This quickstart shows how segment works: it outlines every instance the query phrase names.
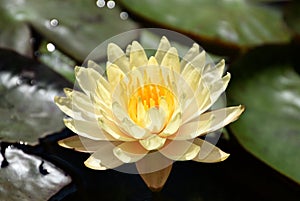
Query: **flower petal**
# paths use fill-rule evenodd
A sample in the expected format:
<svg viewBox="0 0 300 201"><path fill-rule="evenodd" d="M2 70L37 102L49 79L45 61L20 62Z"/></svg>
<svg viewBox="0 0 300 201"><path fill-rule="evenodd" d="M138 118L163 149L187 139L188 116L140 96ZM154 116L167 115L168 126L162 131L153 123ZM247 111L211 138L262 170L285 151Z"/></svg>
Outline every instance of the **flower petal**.
<svg viewBox="0 0 300 201"><path fill-rule="evenodd" d="M157 171L144 174L140 173L140 175L150 190L154 192L160 191L163 187L168 178L172 168L172 165L171 165ZM141 168L137 165L137 168L139 172Z"/></svg>
<svg viewBox="0 0 300 201"><path fill-rule="evenodd" d="M167 52L171 47L171 46L168 40L164 35L161 39L161 40L156 53L155 56L156 59L159 64L161 63L164 57Z"/></svg>
<svg viewBox="0 0 300 201"><path fill-rule="evenodd" d="M181 69L185 69L183 68L185 67L187 63L191 62L193 59L194 58L199 54L199 45L195 43L193 45L188 51L182 59L181 62L180 67L181 65Z"/></svg>
<svg viewBox="0 0 300 201"><path fill-rule="evenodd" d="M91 68L88 68L76 66L74 71L75 71L76 80L81 88L85 93L86 95L90 96L90 94L95 92L97 86L96 81L97 80L101 78L99 77L102 77L98 72Z"/></svg>
<svg viewBox="0 0 300 201"><path fill-rule="evenodd" d="M207 83L212 83L221 78L224 73L225 64L225 60L223 58L216 66L212 67L210 65L206 65L208 66L208 68L204 70L203 77L204 80L207 80Z"/></svg>
<svg viewBox="0 0 300 201"><path fill-rule="evenodd" d="M110 43L108 46L107 54L108 56L108 62L116 65L125 73L126 73L130 70L129 65L129 61L128 57L124 54L123 50L117 45L113 43Z"/></svg>
<svg viewBox="0 0 300 201"><path fill-rule="evenodd" d="M99 147L98 141L93 140L75 135L58 141L58 144L63 147L76 150L76 151L83 152L91 153L96 151Z"/></svg>
<svg viewBox="0 0 300 201"><path fill-rule="evenodd" d="M61 97L57 96L53 99L56 104L60 109L62 111L67 115L75 119L84 120L92 120L96 118L96 114L89 112L94 109L92 105L89 106L89 109L85 110L82 110L83 107L85 107L81 104L76 103L76 101L73 103L71 98L67 97Z"/></svg>
<svg viewBox="0 0 300 201"><path fill-rule="evenodd" d="M153 134L148 137L144 139L140 140L139 141L140 144L147 150L152 151L150 150L155 150L159 149L164 146L165 142L166 142L166 138L162 138L160 137L156 134Z"/></svg>
<svg viewBox="0 0 300 201"><path fill-rule="evenodd" d="M116 124L108 119L104 116L103 116L99 118L98 119L98 123L101 127L104 130L116 139L122 141L135 141L135 139L130 136L127 135L122 132Z"/></svg>
<svg viewBox="0 0 300 201"><path fill-rule="evenodd" d="M200 147L196 145L189 141L177 141L167 140L164 147L159 150L160 154L161 153L168 158L172 160L179 161L191 160L195 158L199 152L200 151Z"/></svg>
<svg viewBox="0 0 300 201"><path fill-rule="evenodd" d="M150 108L146 113L147 113L147 117L146 119L148 120L146 125L147 129L149 129L151 133L159 133L163 128L165 124L166 120L166 114L163 108L159 107L161 108L152 107L154 108Z"/></svg>
<svg viewBox="0 0 300 201"><path fill-rule="evenodd" d="M208 86L204 83L197 85L199 86L195 93L196 101L196 106L194 102L193 102L185 108L185 112L183 115L183 123L185 123L193 119L198 117L201 114L210 108L217 100L220 96L226 89L230 80L230 75L228 72L227 75L217 81L213 83L212 83ZM199 109L195 110L195 106L199 107L197 108Z"/></svg>
<svg viewBox="0 0 300 201"><path fill-rule="evenodd" d="M198 155L193 159L194 161L201 162L212 163L219 162L223 161L229 157L229 154L226 153L222 151L222 150L208 142L198 138L196 138L193 143L199 146L200 146L200 151Z"/></svg>
<svg viewBox="0 0 300 201"><path fill-rule="evenodd" d="M180 63L177 51L177 49L173 47L172 46L164 56L162 60L160 65L163 67L166 67L178 73L180 73Z"/></svg>
<svg viewBox="0 0 300 201"><path fill-rule="evenodd" d="M109 91L113 91L117 86L120 82L120 80L122 80L125 76L124 72L117 66L113 64L108 65L107 70L107 74L108 80L111 86L111 90L110 88Z"/></svg>
<svg viewBox="0 0 300 201"><path fill-rule="evenodd" d="M180 109L177 109L173 114L171 118L167 124L165 128L159 135L159 136L163 137L167 137L174 134L175 133L176 133L180 126L182 121L181 116L182 118L182 114Z"/></svg>
<svg viewBox="0 0 300 201"><path fill-rule="evenodd" d="M93 121L86 121L78 120L67 118L64 119L64 124L71 130L75 133L83 137L85 137L94 140L98 140L115 141L117 140L107 133L103 131L96 121L92 122Z"/></svg>
<svg viewBox="0 0 300 201"><path fill-rule="evenodd" d="M191 62L191 65L195 68L197 68L201 70L201 72L204 68L206 63L206 52L203 50L195 57L194 58Z"/></svg>
<svg viewBox="0 0 300 201"><path fill-rule="evenodd" d="M212 111L205 113L200 116L200 119L208 119L213 118L210 128L205 132L209 133L215 131L238 119L245 109L245 107L241 105L237 106L224 108L217 110Z"/></svg>
<svg viewBox="0 0 300 201"><path fill-rule="evenodd" d="M125 163L132 163L137 161L143 158L148 152L148 151L141 146L137 141L133 142L126 142L119 145L113 149L113 152L116 157L121 161Z"/></svg>
<svg viewBox="0 0 300 201"><path fill-rule="evenodd" d="M158 63L155 57L151 56L148 61L148 66L158 66Z"/></svg>
<svg viewBox="0 0 300 201"><path fill-rule="evenodd" d="M140 160L136 162L136 166L139 174L145 174L155 172L168 167L168 166L172 165L173 161L164 156L158 151L151 151L153 152L149 152L145 157Z"/></svg>
<svg viewBox="0 0 300 201"><path fill-rule="evenodd" d="M95 62L91 60L88 60L88 62L87 67L90 68L91 68L98 72L102 75L104 74L105 70L104 68L99 65Z"/></svg>
<svg viewBox="0 0 300 201"><path fill-rule="evenodd" d="M129 135L136 139L143 139L151 134L150 133L146 128L143 128L139 126L134 122L133 122L129 116L120 105L119 103L115 102L112 106L113 112L118 120L119 126Z"/></svg>
<svg viewBox="0 0 300 201"><path fill-rule="evenodd" d="M143 48L138 42L134 41L133 42L131 46L130 55L130 68L137 67L146 66L148 62L148 59L146 54Z"/></svg>
<svg viewBox="0 0 300 201"><path fill-rule="evenodd" d="M213 116L199 116L201 117L200 120L196 121L189 122L182 125L180 127L177 133L173 135L168 137L168 139L179 140L188 140L193 139L197 137L202 135L207 134L207 131L211 126L213 118Z"/></svg>
<svg viewBox="0 0 300 201"><path fill-rule="evenodd" d="M124 163L118 159L113 153L113 149L121 143L102 142L100 140L99 145L100 148L89 157L84 163L87 167L98 170L103 170L116 168Z"/></svg>

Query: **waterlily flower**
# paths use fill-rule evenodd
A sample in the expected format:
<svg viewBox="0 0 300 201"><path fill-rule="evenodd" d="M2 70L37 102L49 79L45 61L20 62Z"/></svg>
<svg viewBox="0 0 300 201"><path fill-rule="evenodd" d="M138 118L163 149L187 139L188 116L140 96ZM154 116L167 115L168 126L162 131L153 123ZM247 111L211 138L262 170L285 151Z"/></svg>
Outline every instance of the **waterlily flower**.
<svg viewBox="0 0 300 201"><path fill-rule="evenodd" d="M229 72L224 77L224 59L215 66L207 60L205 51L200 51L199 46L195 43L182 59L179 58L176 48L172 47L166 36L162 38L154 56L148 58L142 46L135 41L127 47L126 53L118 46L112 43L108 44L108 60L106 68L106 74L102 75L96 70L100 68L94 61L89 61L87 67L75 67L75 73L76 79L82 91L69 89L64 89L66 97L55 97L55 103L69 117L64 119L65 126L78 135L59 141L60 145L80 151L92 153L90 157L84 162L86 166L93 169L102 170L117 168L125 163L135 163L138 171L148 186L154 190L160 189L164 184L170 172L173 161L182 161L191 160L199 162L219 162L225 160L229 155L209 142L204 140L203 136L218 130L237 119L245 109L241 105L212 110L213 105L225 90L230 79Z"/></svg>

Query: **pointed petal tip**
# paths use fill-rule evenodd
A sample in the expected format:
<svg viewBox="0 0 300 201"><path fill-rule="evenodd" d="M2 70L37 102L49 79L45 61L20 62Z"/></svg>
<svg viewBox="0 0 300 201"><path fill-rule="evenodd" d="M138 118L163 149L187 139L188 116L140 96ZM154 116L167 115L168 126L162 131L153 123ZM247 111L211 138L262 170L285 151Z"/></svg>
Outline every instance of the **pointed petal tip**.
<svg viewBox="0 0 300 201"><path fill-rule="evenodd" d="M230 154L224 152L223 155L220 160L221 162L226 160L230 155Z"/></svg>
<svg viewBox="0 0 300 201"><path fill-rule="evenodd" d="M84 162L84 164L85 166L91 169L96 170L107 170L107 168L103 166L101 166L101 164L100 160L97 159L91 156Z"/></svg>
<svg viewBox="0 0 300 201"><path fill-rule="evenodd" d="M167 167L157 171L149 173L144 174L140 174L141 177L149 189L153 192L157 192L161 191L167 180L171 171L172 167L172 165L171 165ZM139 171L139 167L137 165L137 167Z"/></svg>

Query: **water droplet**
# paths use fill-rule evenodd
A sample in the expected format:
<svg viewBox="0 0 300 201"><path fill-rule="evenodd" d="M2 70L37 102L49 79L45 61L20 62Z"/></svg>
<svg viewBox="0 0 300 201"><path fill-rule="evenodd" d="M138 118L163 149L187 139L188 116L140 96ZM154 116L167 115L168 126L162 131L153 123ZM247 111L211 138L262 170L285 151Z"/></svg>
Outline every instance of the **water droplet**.
<svg viewBox="0 0 300 201"><path fill-rule="evenodd" d="M107 2L107 6L110 10L111 9L115 7L115 1L111 0Z"/></svg>
<svg viewBox="0 0 300 201"><path fill-rule="evenodd" d="M128 13L126 12L121 12L120 14L120 18L123 20L127 20L128 18Z"/></svg>
<svg viewBox="0 0 300 201"><path fill-rule="evenodd" d="M101 8L105 6L105 1L103 0L97 0L96 5Z"/></svg>
<svg viewBox="0 0 300 201"><path fill-rule="evenodd" d="M50 24L53 28L54 27L58 26L59 23L57 19L52 19L50 20Z"/></svg>
<svg viewBox="0 0 300 201"><path fill-rule="evenodd" d="M54 44L50 43L48 43L47 46L46 46L48 51L51 52L55 51L56 48L55 48Z"/></svg>

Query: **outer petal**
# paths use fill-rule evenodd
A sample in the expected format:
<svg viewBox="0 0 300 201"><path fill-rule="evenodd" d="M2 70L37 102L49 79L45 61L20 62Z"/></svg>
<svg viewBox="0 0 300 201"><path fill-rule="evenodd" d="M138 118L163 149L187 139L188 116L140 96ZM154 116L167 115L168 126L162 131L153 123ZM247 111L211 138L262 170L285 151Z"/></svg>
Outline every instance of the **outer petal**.
<svg viewBox="0 0 300 201"><path fill-rule="evenodd" d="M211 125L209 129L206 130L206 133L209 133L217 130L238 119L239 117L245 109L245 107L241 105L239 105L239 106L223 108L218 110L211 111L203 114L200 117L200 119L212 119Z"/></svg>
<svg viewBox="0 0 300 201"><path fill-rule="evenodd" d="M194 142L197 145L201 147L199 154L192 160L199 162L203 162L210 163L219 162L223 161L229 157L229 154L226 153L221 150L217 147L208 142L198 138L196 138Z"/></svg>
<svg viewBox="0 0 300 201"><path fill-rule="evenodd" d="M73 149L80 152L85 152L92 153L96 151L96 150L100 148L98 143L99 141L92 140L87 138L80 137L77 135L60 140L58 143L59 145L66 148Z"/></svg>
<svg viewBox="0 0 300 201"><path fill-rule="evenodd" d="M210 111L200 115L199 118L194 120L194 121L186 123L181 127L182 131L175 136L173 137L176 139L190 139L199 136L204 135L222 128L228 124L238 119L239 117L245 109L245 107L241 105L240 106L230 107L224 108L217 110ZM193 127L193 125L196 126L198 125L200 127ZM184 134L185 130L186 129L186 134ZM205 125L207 121L208 125Z"/></svg>
<svg viewBox="0 0 300 201"><path fill-rule="evenodd" d="M178 55L176 48L173 47L172 46L164 56L162 60L160 65L164 67L166 67L178 73L180 73L180 63Z"/></svg>
<svg viewBox="0 0 300 201"><path fill-rule="evenodd" d="M181 69L183 69L186 65L188 63L192 61L194 57L195 58L199 53L199 45L195 43L193 45L186 54L181 61Z"/></svg>
<svg viewBox="0 0 300 201"><path fill-rule="evenodd" d="M87 63L88 68L91 68L95 70L101 74L102 76L105 72L105 69L93 61L92 60L88 60L88 65Z"/></svg>
<svg viewBox="0 0 300 201"><path fill-rule="evenodd" d="M125 163L132 163L137 161L143 158L148 152L148 151L141 146L137 141L133 142L126 142L119 145L113 149L113 152L116 157L121 161Z"/></svg>
<svg viewBox="0 0 300 201"><path fill-rule="evenodd" d="M191 160L194 159L199 152L200 151L200 147L196 145L189 141L172 141L168 140L163 148L162 148L158 151L168 158L172 160L179 161Z"/></svg>
<svg viewBox="0 0 300 201"><path fill-rule="evenodd" d="M138 170L139 174L145 174L155 172L165 168L171 165L172 165L173 161L169 159L164 156L158 151L152 151L154 152L149 152L145 157L140 160L136 162L136 166Z"/></svg>
<svg viewBox="0 0 300 201"><path fill-rule="evenodd" d="M227 75L217 81L213 83L208 83L211 85L207 85L207 84L203 82L199 84L199 88L196 90L195 95L197 103L196 103L198 108L196 112L195 110L195 103L191 104L187 107L185 108L185 112L183 115L183 123L187 122L197 117L204 112L209 109L226 89L228 85L230 79L230 75L228 72Z"/></svg>
<svg viewBox="0 0 300 201"><path fill-rule="evenodd" d="M119 66L121 70L125 73L126 73L130 70L129 65L129 60L127 56L125 55L123 51L120 47L113 43L110 43L108 46L107 55L108 53L108 62L109 62L118 66Z"/></svg>
<svg viewBox="0 0 300 201"><path fill-rule="evenodd" d="M83 137L85 137L94 140L98 140L115 141L118 140L114 138L110 135L102 130L99 126L96 121L92 122L90 121L74 120L76 119L65 118L64 120L64 124L71 130L75 133Z"/></svg>
<svg viewBox="0 0 300 201"><path fill-rule="evenodd" d="M204 68L206 63L206 52L204 50L202 51L191 61L191 65L196 68L200 69L202 72Z"/></svg>
<svg viewBox="0 0 300 201"><path fill-rule="evenodd" d="M156 59L159 64L161 63L164 57L164 56L171 47L171 46L168 40L164 35L161 39L161 40L156 53L155 56Z"/></svg>
<svg viewBox="0 0 300 201"><path fill-rule="evenodd" d="M102 142L99 142L99 146L100 148L89 157L84 163L87 167L94 169L101 170L112 169L117 167L123 164L123 162L118 159L113 153L113 149L121 143Z"/></svg>
<svg viewBox="0 0 300 201"><path fill-rule="evenodd" d="M112 88L110 89L107 90L110 91L111 91L115 89L116 87L124 77L125 75L123 71L117 66L113 64L108 64L109 66L107 68L107 72L108 80L111 85Z"/></svg>
<svg viewBox="0 0 300 201"><path fill-rule="evenodd" d="M102 77L98 72L91 68L87 68L75 66L75 73L76 79L79 85L86 95L90 96L90 94L95 92L97 86L96 81Z"/></svg>
<svg viewBox="0 0 300 201"><path fill-rule="evenodd" d="M208 65L208 68L204 70L203 77L204 80L207 80L208 84L210 81L210 83L214 82L219 79L221 78L224 73L225 64L225 60L223 59L214 67L210 67L212 66Z"/></svg>
<svg viewBox="0 0 300 201"><path fill-rule="evenodd" d="M134 41L133 42L131 46L130 55L130 66L131 68L134 67L146 66L148 62L148 59L145 52L143 48L138 42Z"/></svg>
<svg viewBox="0 0 300 201"><path fill-rule="evenodd" d="M116 124L108 119L104 116L98 119L98 123L101 127L104 130L116 139L122 141L135 141L135 139L130 136L127 135L122 132Z"/></svg>
<svg viewBox="0 0 300 201"><path fill-rule="evenodd" d="M204 116L200 118L200 120L189 122L185 124L181 125L181 126L176 134L173 135L168 137L168 139L179 140L188 140L193 139L197 137L202 135L207 134L207 131L211 126L213 118L213 116Z"/></svg>

